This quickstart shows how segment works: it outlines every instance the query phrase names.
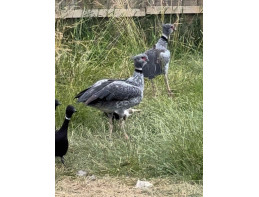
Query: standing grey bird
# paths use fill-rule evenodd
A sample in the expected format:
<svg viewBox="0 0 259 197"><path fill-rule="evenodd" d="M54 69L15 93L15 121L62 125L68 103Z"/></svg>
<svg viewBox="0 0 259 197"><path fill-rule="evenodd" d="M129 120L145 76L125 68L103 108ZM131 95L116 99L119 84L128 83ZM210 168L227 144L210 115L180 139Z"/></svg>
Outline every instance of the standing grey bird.
<svg viewBox="0 0 259 197"><path fill-rule="evenodd" d="M126 139L128 139L128 135L125 131L124 124L125 124L124 120L135 110L130 108L137 105L141 102L143 97L144 83L144 79L142 69L147 62L148 58L146 54L140 54L132 58L134 60L135 70L132 77L125 80L104 79L98 81L90 87L86 89L79 93L76 97L78 102L82 102L89 106L94 107L104 112L108 115L109 120L109 124L110 138L111 138L113 128L113 124L112 120L115 114L120 119L122 128Z"/></svg>
<svg viewBox="0 0 259 197"><path fill-rule="evenodd" d="M145 52L147 55L149 60L143 69L144 78L145 77L146 77L150 79L152 84L153 90L155 92L154 84L152 79L159 75L163 74L165 78L165 81L169 96L170 95L172 95L171 88L170 90L168 79L168 71L170 59L170 52L167 48L168 43L168 39L170 35L175 29L174 25L170 24L164 24L163 27L163 33L159 40L158 41L154 46L152 49L148 50Z"/></svg>

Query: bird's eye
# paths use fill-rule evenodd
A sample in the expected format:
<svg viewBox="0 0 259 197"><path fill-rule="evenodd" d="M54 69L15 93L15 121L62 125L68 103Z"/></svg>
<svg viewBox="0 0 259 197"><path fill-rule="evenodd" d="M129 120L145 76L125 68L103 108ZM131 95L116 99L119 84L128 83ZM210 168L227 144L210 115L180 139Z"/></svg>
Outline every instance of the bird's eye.
<svg viewBox="0 0 259 197"><path fill-rule="evenodd" d="M146 57L142 57L142 59L146 61Z"/></svg>

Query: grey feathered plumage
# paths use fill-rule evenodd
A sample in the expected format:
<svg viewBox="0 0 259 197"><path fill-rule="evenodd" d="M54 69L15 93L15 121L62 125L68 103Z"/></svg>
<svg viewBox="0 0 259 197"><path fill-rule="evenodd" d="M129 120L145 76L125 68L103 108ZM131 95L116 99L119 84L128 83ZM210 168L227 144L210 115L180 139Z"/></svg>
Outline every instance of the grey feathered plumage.
<svg viewBox="0 0 259 197"><path fill-rule="evenodd" d="M144 79L142 71L142 67L146 64L146 60L148 59L147 55L141 54L134 57L135 73L134 71L133 76L125 80L104 79L96 82L95 84L79 93L76 97L78 102L82 102L89 106L91 106L109 114L116 113L121 117L124 117L126 112L125 111L130 108L139 104L143 97L144 83Z"/></svg>
<svg viewBox="0 0 259 197"><path fill-rule="evenodd" d="M149 60L143 69L144 77L151 79L155 78L158 75L164 74L167 75L169 66L170 58L170 52L167 48L168 44L168 39L170 35L174 30L174 25L170 24L164 24L163 27L163 34L156 44L155 44L153 48L145 52L147 55Z"/></svg>

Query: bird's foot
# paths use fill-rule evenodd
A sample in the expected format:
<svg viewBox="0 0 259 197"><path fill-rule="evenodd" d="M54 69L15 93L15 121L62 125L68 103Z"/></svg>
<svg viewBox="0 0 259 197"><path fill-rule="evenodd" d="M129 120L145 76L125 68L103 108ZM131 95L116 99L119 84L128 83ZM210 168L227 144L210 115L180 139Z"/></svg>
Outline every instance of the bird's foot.
<svg viewBox="0 0 259 197"><path fill-rule="evenodd" d="M158 96L157 91L153 91L153 97L157 97Z"/></svg>
<svg viewBox="0 0 259 197"><path fill-rule="evenodd" d="M174 97L174 93L170 90L168 92L168 96L170 97Z"/></svg>
<svg viewBox="0 0 259 197"><path fill-rule="evenodd" d="M142 111L138 109L134 109L130 108L126 110L125 110L124 114L125 112L125 116L123 117L125 121L129 116L133 115L134 112L140 112Z"/></svg>
<svg viewBox="0 0 259 197"><path fill-rule="evenodd" d="M135 112L140 112L142 111L138 109L134 109L130 108L129 111L130 114L133 114Z"/></svg>
<svg viewBox="0 0 259 197"><path fill-rule="evenodd" d="M129 136L125 133L124 138L127 140L129 140Z"/></svg>

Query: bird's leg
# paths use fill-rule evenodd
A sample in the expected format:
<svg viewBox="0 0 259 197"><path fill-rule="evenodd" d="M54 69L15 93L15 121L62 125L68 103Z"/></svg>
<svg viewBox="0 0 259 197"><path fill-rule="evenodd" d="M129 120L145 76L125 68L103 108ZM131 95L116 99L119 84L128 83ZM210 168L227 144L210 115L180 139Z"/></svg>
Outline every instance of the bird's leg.
<svg viewBox="0 0 259 197"><path fill-rule="evenodd" d="M173 96L173 94L169 86L168 78L167 74L163 75L165 76L165 81L167 88L168 94L169 96Z"/></svg>
<svg viewBox="0 0 259 197"><path fill-rule="evenodd" d="M135 112L140 112L142 111L138 109L134 109L130 108L128 110L129 115L131 115Z"/></svg>
<svg viewBox="0 0 259 197"><path fill-rule="evenodd" d="M65 165L64 161L64 157L62 155L61 160L62 164Z"/></svg>
<svg viewBox="0 0 259 197"><path fill-rule="evenodd" d="M154 96L156 96L156 89L153 79L150 79L152 86Z"/></svg>
<svg viewBox="0 0 259 197"><path fill-rule="evenodd" d="M123 130L124 134L126 140L130 139L129 138L125 130L125 121L123 117L120 121L121 121L121 129Z"/></svg>
<svg viewBox="0 0 259 197"><path fill-rule="evenodd" d="M108 114L109 122L109 138L111 139L112 138L113 124L112 117L113 119L113 114Z"/></svg>

